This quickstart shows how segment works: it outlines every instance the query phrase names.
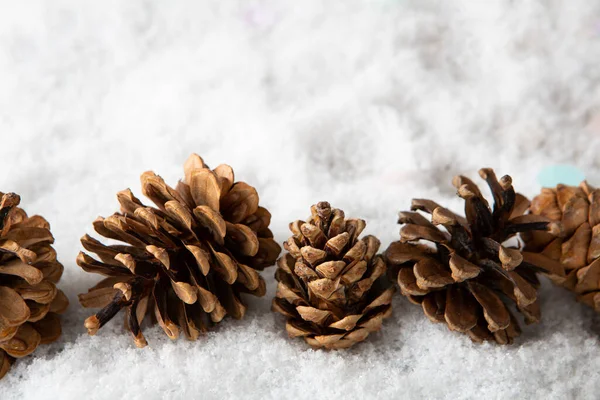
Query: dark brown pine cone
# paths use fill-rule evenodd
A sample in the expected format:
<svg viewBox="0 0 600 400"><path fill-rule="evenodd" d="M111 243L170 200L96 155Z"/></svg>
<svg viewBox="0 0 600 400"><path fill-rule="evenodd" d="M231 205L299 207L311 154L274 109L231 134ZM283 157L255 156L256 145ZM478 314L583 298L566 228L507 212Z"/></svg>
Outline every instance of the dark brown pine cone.
<svg viewBox="0 0 600 400"><path fill-rule="evenodd" d="M399 223L404 224L400 230L401 240L390 245L385 254L389 267L398 271L398 280L402 293L415 304L421 305L425 314L434 322L445 322L451 330L467 333L474 341L493 340L500 344L512 343L514 338L520 334L520 326L511 309L514 304L528 323L538 322L541 316L537 296L539 284L536 272L558 270L556 263L541 259L538 255L521 251L515 238L519 232L540 231L558 231L558 227L546 218L524 214L530 203L523 195L515 193L510 176L505 176L498 181L492 169L481 169L480 176L487 181L493 195L494 204L492 210L475 183L463 176L458 176L452 181L460 197L464 199L466 218L459 216L429 200L416 199L412 201L411 212L400 212ZM430 219L415 211L422 211L431 215Z"/></svg>
<svg viewBox="0 0 600 400"><path fill-rule="evenodd" d="M105 245L87 235L82 238L82 244L89 251L97 254L99 261L81 252L76 262L86 271L108 276L79 298L84 307L104 307L84 322L88 332L93 335L116 314L126 308L125 322L139 348L148 345L139 326L147 314L152 315L171 339L177 338L181 329L188 339L193 340L228 314L237 319L244 317L246 307L239 294L247 293L257 296L265 295L265 282L258 272L266 267L274 264L281 250L269 229L271 214L259 205L259 198L255 188L243 182L235 182L233 170L228 165L221 165L212 170L194 153L185 164L185 180L174 189L165 184L164 180L150 171L141 176L142 191L158 208L145 206L127 189L117 195L122 211L107 218L98 218L94 223L95 230L104 237L126 243Z"/></svg>
<svg viewBox="0 0 600 400"><path fill-rule="evenodd" d="M54 241L48 222L40 216L28 217L25 211L18 207L21 198L14 193L0 194L0 379L7 373L15 359L29 355L41 344L50 343L58 339L61 333L60 315L68 308L68 300L62 291L55 287L63 274L63 266L56 260L56 253L51 245Z"/></svg>
<svg viewBox="0 0 600 400"><path fill-rule="evenodd" d="M278 260L276 278L280 282L271 308L287 317L286 329L290 337L303 337L311 347L334 349L346 348L366 339L369 334L381 328L383 319L391 315L391 301L394 290L386 275L386 266L381 256L376 255L381 242L373 236L359 237L366 224L361 219L345 219L343 211L331 208L328 202L321 202L311 208L312 216L307 222L297 220L289 225L293 234L283 246L288 252Z"/></svg>
<svg viewBox="0 0 600 400"><path fill-rule="evenodd" d="M540 194L533 199L530 208L532 214L546 217L561 224L562 230L557 234L533 232L525 236L526 249L558 262L562 265L561 275L549 275L553 281L573 292L577 295L577 300L600 312L600 189L595 188L584 181L578 187L559 185L555 188L544 188Z"/></svg>

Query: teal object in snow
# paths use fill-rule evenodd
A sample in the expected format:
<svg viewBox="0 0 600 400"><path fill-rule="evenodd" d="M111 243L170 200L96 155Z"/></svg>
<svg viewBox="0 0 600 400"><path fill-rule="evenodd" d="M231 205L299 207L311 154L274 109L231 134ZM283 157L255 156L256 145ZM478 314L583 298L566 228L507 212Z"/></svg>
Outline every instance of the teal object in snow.
<svg viewBox="0 0 600 400"><path fill-rule="evenodd" d="M538 175L538 181L542 187L554 187L559 184L563 184L572 186L576 186L586 178L583 172L574 166L570 165L552 165L544 168Z"/></svg>

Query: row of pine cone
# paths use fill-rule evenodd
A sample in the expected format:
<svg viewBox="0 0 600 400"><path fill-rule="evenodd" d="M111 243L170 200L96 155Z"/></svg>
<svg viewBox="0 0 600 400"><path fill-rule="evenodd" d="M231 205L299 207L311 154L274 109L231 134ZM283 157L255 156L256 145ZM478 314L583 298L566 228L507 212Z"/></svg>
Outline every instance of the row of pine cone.
<svg viewBox="0 0 600 400"><path fill-rule="evenodd" d="M397 285L409 301L420 306L431 321L445 323L450 330L466 333L475 342L488 340L508 345L520 334L519 313L527 324L538 322L541 316L538 295L540 273L577 294L578 300L600 311L600 191L583 182L579 187L560 186L544 190L531 202L515 191L509 175L498 179L490 168L478 171L491 190L491 203L484 197L476 184L462 175L452 181L465 205L465 216L458 215L430 200L414 199L409 210L399 213L400 240L391 244L383 254L379 254L380 242L375 236L361 236L366 221L345 216L344 212L323 201L311 207L309 219L290 223L291 237L284 243L285 253L278 260L281 250L269 228L271 216L268 210L260 206L257 190L245 182L236 182L232 168L223 164L211 170L198 155L192 155L184 165L184 179L173 188L151 171L141 175L142 192L155 206L145 205L128 190L117 193L120 211L92 223L97 233L120 244L105 244L87 235L81 239L84 248L95 256L81 252L76 263L87 272L103 275L104 279L79 297L82 306L101 309L84 323L91 336L121 311L137 347L148 345L142 331L143 324L158 323L172 340L182 335L193 341L228 315L240 320L247 310L243 295L264 296L267 285L258 271L277 263L275 275L278 285L271 309L285 316L289 337L302 337L313 348L341 349L351 347L382 327L383 320L392 314L392 297ZM19 207L20 197L12 193L0 194L0 377L4 376L14 360L32 353L38 345L54 341L61 335L60 316L68 306L67 297L56 287L64 268L57 260L49 225L41 216L29 216Z"/></svg>

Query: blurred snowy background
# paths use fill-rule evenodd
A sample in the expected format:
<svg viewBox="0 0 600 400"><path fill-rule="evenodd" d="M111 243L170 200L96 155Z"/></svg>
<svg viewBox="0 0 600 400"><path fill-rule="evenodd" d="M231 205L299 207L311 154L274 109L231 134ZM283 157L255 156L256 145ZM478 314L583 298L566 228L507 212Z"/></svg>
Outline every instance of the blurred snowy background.
<svg viewBox="0 0 600 400"><path fill-rule="evenodd" d="M369 341L346 352L312 351L301 340L287 340L282 319L270 313L274 268L264 272L270 289L266 298L253 300L245 321L228 321L199 342L170 342L157 328L146 332L150 347L138 351L118 318L90 339L81 323L90 312L80 309L75 297L99 279L80 271L74 261L80 247L79 240L97 215L107 216L117 209L116 192L129 186L139 196L139 175L150 168L173 184L182 176L182 165L190 152L198 152L211 166L226 162L234 167L237 178L257 186L262 202L274 215L272 227L280 243L288 237L287 222L308 216L310 205L322 199L368 222L367 231L380 237L383 248L398 237L396 212L409 206L411 197L429 197L458 211L461 206L449 181L460 172L476 178L479 167L493 166L499 174L511 174L517 189L530 197L540 189L535 177L547 165L565 163L579 167L594 185L600 182L600 0L444 1L420 0L186 1L0 1L0 190L20 192L26 211L44 215L52 225L59 257L66 269L61 285L71 300L62 340L17 363L0 385L0 399L24 399L337 398L568 398L597 399L600 392L600 318L561 290L543 284L542 323L527 328L514 346L473 345L468 338L429 322L420 309L397 296L393 315Z"/></svg>

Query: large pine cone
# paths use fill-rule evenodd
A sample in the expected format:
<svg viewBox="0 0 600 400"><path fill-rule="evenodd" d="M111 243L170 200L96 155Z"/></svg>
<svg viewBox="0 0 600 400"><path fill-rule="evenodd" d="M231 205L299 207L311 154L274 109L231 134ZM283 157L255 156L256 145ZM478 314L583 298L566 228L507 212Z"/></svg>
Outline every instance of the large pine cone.
<svg viewBox="0 0 600 400"><path fill-rule="evenodd" d="M562 269L561 274L549 276L557 283L576 293L578 301L588 305L600 313L600 190L592 187L584 181L578 187L559 185L555 188L544 188L541 193L533 199L530 209L532 214L546 217L561 224L562 230L556 235L535 232L524 237L526 244L526 249L540 254L561 263Z"/></svg>
<svg viewBox="0 0 600 400"><path fill-rule="evenodd" d="M149 171L141 176L142 191L158 208L144 206L128 189L117 195L122 211L107 218L98 218L94 223L95 230L103 236L127 244L105 245L87 235L82 238L82 244L88 251L96 253L100 262L81 252L76 261L85 271L109 276L80 297L83 307L104 307L84 322L89 333L93 335L121 309L126 308L125 322L139 348L148 345L139 327L146 314L153 315L170 339L176 339L181 329L189 340L193 340L228 314L237 319L244 317L246 306L240 298L240 292L263 297L266 290L264 281L257 271L274 264L281 250L269 229L271 214L259 205L259 198L256 189L243 182L234 182L234 174L230 166L221 165L212 170L194 153L185 164L185 182L179 182L176 189L171 188L158 176Z"/></svg>
<svg viewBox="0 0 600 400"><path fill-rule="evenodd" d="M48 222L40 216L28 217L25 211L18 207L21 198L14 193L0 194L0 375L0 379L7 373L14 359L29 355L41 344L50 343L58 339L61 334L60 314L66 310L68 301L64 293L55 286L62 276L63 266L56 260L56 253L51 245L54 241Z"/></svg>
<svg viewBox="0 0 600 400"><path fill-rule="evenodd" d="M424 312L432 321L446 323L451 330L467 333L474 341L493 340L501 344L511 343L520 333L520 327L509 307L513 303L524 316L527 323L537 322L540 318L540 310L537 298L538 280L535 272L557 268L556 263L546 262L534 254L522 252L513 244L505 243L518 233L535 230L557 230L557 226L545 218L531 215L523 215L529 205L528 200L514 191L511 178L505 175L499 182L492 169L481 169L480 176L487 181L493 194L494 204L492 210L476 185L465 176L458 176L452 181L460 197L464 199L466 219L429 200L416 199L412 201L411 212L401 212L399 223L404 224L400 230L401 240L390 245L385 254L390 269L398 269L398 281L402 293L414 303L422 306ZM417 210L431 214L431 222L421 214Z"/></svg>
<svg viewBox="0 0 600 400"><path fill-rule="evenodd" d="M369 334L380 329L383 319L391 315L391 301L394 290L386 275L386 266L381 256L376 255L381 243L373 235L358 239L366 223L359 219L345 219L343 211L331 208L328 202L321 202L311 208L312 216L307 222L295 221L289 225L293 234L283 246L288 252L278 260L276 278L279 282L276 295L272 304L273 310L287 317L286 329L290 337L302 336L311 347L335 349L346 348L366 339Z"/></svg>

